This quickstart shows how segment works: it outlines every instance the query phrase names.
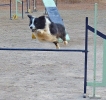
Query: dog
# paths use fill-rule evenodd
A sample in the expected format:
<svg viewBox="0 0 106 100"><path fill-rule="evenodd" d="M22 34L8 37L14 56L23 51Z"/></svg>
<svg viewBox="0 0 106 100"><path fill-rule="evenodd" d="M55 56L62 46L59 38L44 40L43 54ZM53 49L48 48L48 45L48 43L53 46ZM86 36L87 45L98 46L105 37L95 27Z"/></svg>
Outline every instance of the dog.
<svg viewBox="0 0 106 100"><path fill-rule="evenodd" d="M62 39L65 45L67 45L68 42L66 40L66 36L65 27L61 24L56 23L52 22L48 16L42 16L36 17L38 18L31 16L33 15L28 15L30 22L29 21L29 26L36 38L40 41L46 41L54 43L57 49L59 49L60 48L58 40L60 37Z"/></svg>

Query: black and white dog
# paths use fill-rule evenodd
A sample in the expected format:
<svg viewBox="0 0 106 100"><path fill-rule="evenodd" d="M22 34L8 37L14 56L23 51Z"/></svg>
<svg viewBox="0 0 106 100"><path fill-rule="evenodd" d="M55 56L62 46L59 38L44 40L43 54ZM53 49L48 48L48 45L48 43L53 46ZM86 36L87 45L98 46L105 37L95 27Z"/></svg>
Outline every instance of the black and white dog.
<svg viewBox="0 0 106 100"><path fill-rule="evenodd" d="M61 38L66 46L67 42L68 43L66 40L66 34L64 26L60 24L52 22L49 18L45 16L41 16L37 18L34 17L30 15L28 15L28 16L30 20L29 26L32 31L35 35L35 36L38 40L43 41L53 42L56 46L57 49L61 48L59 46L58 39Z"/></svg>

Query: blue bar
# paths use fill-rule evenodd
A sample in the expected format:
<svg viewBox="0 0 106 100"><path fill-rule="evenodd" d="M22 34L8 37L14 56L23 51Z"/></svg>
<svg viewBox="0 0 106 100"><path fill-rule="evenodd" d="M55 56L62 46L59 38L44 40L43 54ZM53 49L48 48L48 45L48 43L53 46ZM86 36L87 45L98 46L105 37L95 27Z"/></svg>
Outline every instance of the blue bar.
<svg viewBox="0 0 106 100"><path fill-rule="evenodd" d="M106 35L101 32L97 30L97 35L104 39L106 39ZM92 27L88 25L87 27L90 31L94 33L94 28L92 28Z"/></svg>
<svg viewBox="0 0 106 100"><path fill-rule="evenodd" d="M64 52L62 51L67 52L85 52L83 53L87 52L85 50L81 50L71 49L46 49L32 48L0 48L0 50L11 51L51 51Z"/></svg>

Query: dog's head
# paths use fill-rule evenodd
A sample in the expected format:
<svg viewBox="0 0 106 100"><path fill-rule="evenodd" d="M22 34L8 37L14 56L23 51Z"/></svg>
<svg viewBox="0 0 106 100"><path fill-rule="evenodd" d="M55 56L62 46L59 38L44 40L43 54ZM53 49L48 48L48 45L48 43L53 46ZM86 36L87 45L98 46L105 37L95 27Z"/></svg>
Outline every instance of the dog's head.
<svg viewBox="0 0 106 100"><path fill-rule="evenodd" d="M47 22L47 20L45 16L41 16L37 18L33 17L32 15L28 15L29 19L30 19L29 26L31 30L42 29L44 29Z"/></svg>

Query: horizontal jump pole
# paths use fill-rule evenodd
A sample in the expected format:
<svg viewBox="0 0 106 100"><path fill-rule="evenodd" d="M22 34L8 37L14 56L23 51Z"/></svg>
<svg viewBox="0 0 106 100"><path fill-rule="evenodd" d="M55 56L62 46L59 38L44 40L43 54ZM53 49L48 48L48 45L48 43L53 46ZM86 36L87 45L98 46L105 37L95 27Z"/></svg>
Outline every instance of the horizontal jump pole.
<svg viewBox="0 0 106 100"><path fill-rule="evenodd" d="M85 50L81 50L71 49L46 49L32 48L0 48L0 50L11 51L50 51L63 52L63 51L66 52L83 52L81 53L89 52Z"/></svg>
<svg viewBox="0 0 106 100"><path fill-rule="evenodd" d="M105 35L101 32L97 30L97 35L104 39L106 39L106 35ZM87 28L88 29L92 32L94 33L95 29L92 27L88 25Z"/></svg>
<svg viewBox="0 0 106 100"><path fill-rule="evenodd" d="M10 4L0 4L0 6L10 6Z"/></svg>

